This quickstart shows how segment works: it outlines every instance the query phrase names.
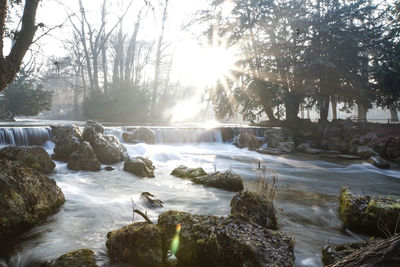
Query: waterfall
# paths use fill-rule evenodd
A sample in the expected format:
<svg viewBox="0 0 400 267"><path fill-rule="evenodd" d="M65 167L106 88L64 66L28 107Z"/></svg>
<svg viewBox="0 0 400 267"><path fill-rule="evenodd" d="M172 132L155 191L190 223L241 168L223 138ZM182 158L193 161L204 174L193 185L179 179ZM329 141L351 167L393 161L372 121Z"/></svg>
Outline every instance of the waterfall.
<svg viewBox="0 0 400 267"><path fill-rule="evenodd" d="M31 146L35 145L39 146L43 145L47 141L51 141L51 133L52 131L50 127L10 127L8 128L0 128L0 146L10 145L21 146Z"/></svg>
<svg viewBox="0 0 400 267"><path fill-rule="evenodd" d="M153 130L155 134L155 142L158 143L170 144L171 143L223 143L223 140L221 132L219 129L213 129L191 128L156 128L151 130Z"/></svg>

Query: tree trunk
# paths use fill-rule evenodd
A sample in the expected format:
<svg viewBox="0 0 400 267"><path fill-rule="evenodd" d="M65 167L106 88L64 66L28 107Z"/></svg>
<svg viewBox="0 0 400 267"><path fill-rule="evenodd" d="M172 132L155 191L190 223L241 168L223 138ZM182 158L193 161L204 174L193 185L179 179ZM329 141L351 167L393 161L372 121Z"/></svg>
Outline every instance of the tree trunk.
<svg viewBox="0 0 400 267"><path fill-rule="evenodd" d="M326 97L322 100L321 100L319 104L320 106L320 120L325 122L326 120L327 122L329 107L329 97L330 96Z"/></svg>
<svg viewBox="0 0 400 267"><path fill-rule="evenodd" d="M156 57L155 70L153 85L152 100L151 111L152 115L155 115L156 104L157 94L159 83L160 70L162 46L163 42L163 37L165 28L165 24L167 16L168 0L165 0L165 4L163 13L161 31L158 41Z"/></svg>
<svg viewBox="0 0 400 267"><path fill-rule="evenodd" d="M102 54L102 60L103 78L103 83L104 93L108 93L108 75L107 62L106 45L104 42L101 48Z"/></svg>
<svg viewBox="0 0 400 267"><path fill-rule="evenodd" d="M390 121L393 122L399 122L398 114L398 110L395 108L392 107L389 109L390 113Z"/></svg>
<svg viewBox="0 0 400 267"><path fill-rule="evenodd" d="M5 25L5 21L7 10L7 0L2 0L0 4L0 52L0 91L2 91L13 79L19 70L23 59L32 42L37 29L35 22L36 13L39 1L40 0L26 0L25 3L24 10L22 18L22 25L17 37L15 37L15 42L13 46L9 55L4 58L3 51L3 41Z"/></svg>
<svg viewBox="0 0 400 267"><path fill-rule="evenodd" d="M332 97L331 95L331 100L332 116L332 120L336 120L337 118L337 102L336 97L334 94Z"/></svg>
<svg viewBox="0 0 400 267"><path fill-rule="evenodd" d="M359 250L349 255L332 265L332 267L339 267L344 266L348 267L369 266L400 266L400 234L393 237L385 240L378 241L367 247Z"/></svg>
<svg viewBox="0 0 400 267"><path fill-rule="evenodd" d="M358 119L356 119L360 122L366 122L367 120L367 116L366 118L367 112L367 111L364 106L363 104L359 103L358 102L357 107Z"/></svg>
<svg viewBox="0 0 400 267"><path fill-rule="evenodd" d="M297 114L298 116L300 102L298 97L292 93L288 93L285 103L286 115L286 120L290 122L293 122L297 120L298 118Z"/></svg>
<svg viewBox="0 0 400 267"><path fill-rule="evenodd" d="M136 45L138 33L140 26L140 14L139 16L136 23L135 24L134 31L129 42L129 43L126 55L125 64L125 83L127 84L131 83L133 73L135 58L136 49Z"/></svg>

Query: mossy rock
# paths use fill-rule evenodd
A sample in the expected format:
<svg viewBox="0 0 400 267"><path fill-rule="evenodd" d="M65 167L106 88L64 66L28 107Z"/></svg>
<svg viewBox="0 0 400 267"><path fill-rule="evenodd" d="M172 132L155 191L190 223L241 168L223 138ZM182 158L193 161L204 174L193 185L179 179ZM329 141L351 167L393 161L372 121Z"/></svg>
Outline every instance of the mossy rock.
<svg viewBox="0 0 400 267"><path fill-rule="evenodd" d="M340 267L376 266L395 267L400 266L400 235L395 235L386 239L375 239L366 241L349 243L335 246L333 245L327 245L322 248L322 261L325 266Z"/></svg>
<svg viewBox="0 0 400 267"><path fill-rule="evenodd" d="M347 256L364 247L367 247L370 243L372 241L358 241L360 242L344 243L346 244L336 245L324 245L322 249L322 262L326 267L326 265L330 265L335 263Z"/></svg>
<svg viewBox="0 0 400 267"><path fill-rule="evenodd" d="M82 139L82 131L79 127L72 125L66 125L64 126L52 126L52 132L53 136L52 140L55 144L54 149L54 153L52 156L53 159L67 162L72 153L76 151L80 148L80 143Z"/></svg>
<svg viewBox="0 0 400 267"><path fill-rule="evenodd" d="M125 160L124 165L124 170L133 174L140 177L144 177L153 178L155 177L154 172L155 168L152 161L150 159L139 156L138 157L132 158L129 157Z"/></svg>
<svg viewBox="0 0 400 267"><path fill-rule="evenodd" d="M231 210L231 215L240 215L249 220L269 229L277 230L277 221L274 207L273 202L268 200L263 194L252 192L247 191L243 191L235 195L230 202Z"/></svg>
<svg viewBox="0 0 400 267"><path fill-rule="evenodd" d="M395 233L395 229L400 233L400 227L395 228L397 226L400 214L400 199L392 197L360 196L356 196L350 192L347 188L342 188L339 200L339 214L344 227L356 232L362 233L375 236L386 236Z"/></svg>
<svg viewBox="0 0 400 267"><path fill-rule="evenodd" d="M82 249L80 250L79 250L67 253L61 256L57 259L49 262L47 262L42 266L45 267L98 267L97 263L96 265L95 255L93 251L88 249Z"/></svg>
<svg viewBox="0 0 400 267"><path fill-rule="evenodd" d="M161 230L164 242L163 244L164 258L168 255L169 246L176 231L177 224L181 223L181 230L179 236L180 241L178 250L176 254L178 262L181 266L230 266L234 267L253 266L293 266L294 262L294 239L285 234L269 230L259 225L235 216L229 216L228 218L202 215L194 215L184 212L170 211L159 215L158 225Z"/></svg>
<svg viewBox="0 0 400 267"><path fill-rule="evenodd" d="M156 225L145 222L137 222L119 229L108 233L106 244L110 258L115 261L119 261L131 264L135 266L147 266L151 267L160 265L162 261L162 240L160 230Z"/></svg>
<svg viewBox="0 0 400 267"><path fill-rule="evenodd" d="M22 147L8 146L0 149L0 159L5 159L13 161L20 161L24 162L28 166L38 170L44 173L51 173L54 169L56 165L52 160L48 153L41 147L36 146L32 147Z"/></svg>
<svg viewBox="0 0 400 267"><path fill-rule="evenodd" d="M221 172L216 172L212 174L193 178L192 181L197 184L201 184L207 186L226 190L234 192L237 192L243 190L244 186L243 185L243 180L241 176L232 172L228 170L229 171Z"/></svg>
<svg viewBox="0 0 400 267"><path fill-rule="evenodd" d="M0 160L0 226L0 242L16 235L43 221L61 205L64 203L65 199L61 189L57 186L55 181L43 175L43 173L35 169L29 167L22 162L16 161Z"/></svg>
<svg viewBox="0 0 400 267"><path fill-rule="evenodd" d="M202 176L207 175L203 168L199 167L200 168L189 168L183 165L181 165L173 170L171 173L171 174L180 178L193 178Z"/></svg>
<svg viewBox="0 0 400 267"><path fill-rule="evenodd" d="M243 184L243 180L241 176L234 173L230 171L222 172L216 172L212 174L207 174L201 167L197 168L189 168L183 165L181 165L173 170L170 174L182 178L191 179L194 183L199 184L206 186L211 187L222 189L235 192L241 191L244 187Z"/></svg>

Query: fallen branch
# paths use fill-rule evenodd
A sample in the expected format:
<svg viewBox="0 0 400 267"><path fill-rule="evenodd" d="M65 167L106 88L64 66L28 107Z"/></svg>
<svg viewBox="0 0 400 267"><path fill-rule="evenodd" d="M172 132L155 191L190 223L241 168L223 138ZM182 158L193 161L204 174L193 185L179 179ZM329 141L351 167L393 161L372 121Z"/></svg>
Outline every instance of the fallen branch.
<svg viewBox="0 0 400 267"><path fill-rule="evenodd" d="M148 218L146 214L145 214L139 210L138 209L134 209L134 210L133 212L138 214L142 216L149 224L153 224L153 222Z"/></svg>

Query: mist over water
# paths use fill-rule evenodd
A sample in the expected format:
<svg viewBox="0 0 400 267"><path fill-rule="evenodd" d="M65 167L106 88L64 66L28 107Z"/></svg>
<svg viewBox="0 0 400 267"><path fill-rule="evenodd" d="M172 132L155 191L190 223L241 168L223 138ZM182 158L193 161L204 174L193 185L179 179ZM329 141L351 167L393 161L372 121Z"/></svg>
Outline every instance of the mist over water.
<svg viewBox="0 0 400 267"><path fill-rule="evenodd" d="M246 190L256 190L258 162L279 173L278 187L275 202L277 210L279 229L295 237L296 241L295 250L297 266L321 266L321 247L327 243L344 243L367 237L346 234L341 231L341 223L338 217L338 197L341 185L349 185L355 193L400 195L400 170L382 170L361 161L342 161L301 155L279 156L264 155L245 149L240 149L228 143L222 143L219 130L196 129L180 132L181 136L187 143L176 143L173 138L163 144L159 138L156 145L124 143L130 156L148 156L156 167L154 179L139 178L123 170L123 162L112 166L116 169L110 172L104 170L97 172L67 170L66 163L58 162L54 173L50 175L64 192L66 201L57 213L47 219L45 223L33 229L22 236L23 241L16 247L9 264L13 267L26 266L39 266L43 261L53 259L67 252L82 248L94 249L99 263L105 266L116 266L109 262L105 245L107 232L117 229L136 221L143 220L139 215L132 216L133 202L135 208L147 213L152 222L156 222L158 215L168 210L180 210L200 214L209 214L219 216L227 216L230 211L229 203L234 193L194 184L187 180L174 177L169 174L174 168L182 164L191 167L203 167L206 172L223 171L230 169L244 178ZM146 191L152 193L164 202L164 208L150 210L140 198L140 194ZM180 131L172 129L160 130L157 135L166 138L171 135L170 131ZM119 134L121 127L107 127L105 133ZM46 142L45 149L52 154L53 142Z"/></svg>

